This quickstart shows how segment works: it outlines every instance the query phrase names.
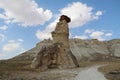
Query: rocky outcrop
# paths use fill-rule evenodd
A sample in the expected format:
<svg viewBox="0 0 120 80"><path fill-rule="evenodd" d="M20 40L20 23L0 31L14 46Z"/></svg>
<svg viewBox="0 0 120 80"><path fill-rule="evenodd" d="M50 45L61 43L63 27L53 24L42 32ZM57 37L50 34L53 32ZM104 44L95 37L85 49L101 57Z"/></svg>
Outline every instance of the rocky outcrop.
<svg viewBox="0 0 120 80"><path fill-rule="evenodd" d="M119 60L120 54L120 40L118 39L116 39L108 41L100 41L96 39L87 40L83 40L75 38L76 39L72 39L68 40L70 41L70 48L72 52L75 56L77 59L78 60L100 60L109 59L107 58L111 59L111 57L118 58ZM38 43L38 44L42 44L40 43L42 42ZM36 47L41 47L39 46L38 46Z"/></svg>
<svg viewBox="0 0 120 80"><path fill-rule="evenodd" d="M53 66L59 68L63 68L79 67L79 65L77 61L75 56L73 55L71 49L70 51L69 38L69 33L68 22L70 22L70 18L64 15L62 15L59 20L59 21L56 26L55 30L52 32L51 33L51 34L53 38L53 43L52 43L49 45L43 45L42 47L36 56L32 63L31 67L34 68L38 68L42 69L46 67L46 68L53 67Z"/></svg>
<svg viewBox="0 0 120 80"><path fill-rule="evenodd" d="M70 40L69 44L70 42L70 48L72 52L77 59L78 60L95 60L97 57L97 59L100 58L99 60L103 60L105 58L110 58L111 60L111 56L115 58L120 59L120 39L116 39L108 41L99 41L95 39L88 40L74 39L70 39L69 42ZM39 52L43 45L47 45L48 44L53 43L53 41L49 39L46 39L36 44L36 47L33 48L11 59L18 60L30 60L34 58L36 54L37 53Z"/></svg>
<svg viewBox="0 0 120 80"><path fill-rule="evenodd" d="M120 80L120 70L115 70L108 72L106 75L107 79L112 80Z"/></svg>
<svg viewBox="0 0 120 80"><path fill-rule="evenodd" d="M110 52L112 56L119 57L120 57L120 40L119 39L115 39L110 41L107 43L111 46L109 46L110 48L109 52Z"/></svg>
<svg viewBox="0 0 120 80"><path fill-rule="evenodd" d="M32 63L31 67L34 68L38 68L42 69L45 68L43 69L47 68L46 69L50 67L57 67L58 64L57 63L58 59L59 47L58 45L60 44L54 44L54 45L50 43L50 44L43 45L42 47L35 57L35 58Z"/></svg>
<svg viewBox="0 0 120 80"><path fill-rule="evenodd" d="M107 47L105 43L97 40L96 39L90 40L85 40L77 39L74 39L70 40L70 42L71 50L77 58L79 60L89 60L87 59L91 60L98 59L99 56L101 59L102 55L107 55L105 56L109 55L109 50L108 52Z"/></svg>

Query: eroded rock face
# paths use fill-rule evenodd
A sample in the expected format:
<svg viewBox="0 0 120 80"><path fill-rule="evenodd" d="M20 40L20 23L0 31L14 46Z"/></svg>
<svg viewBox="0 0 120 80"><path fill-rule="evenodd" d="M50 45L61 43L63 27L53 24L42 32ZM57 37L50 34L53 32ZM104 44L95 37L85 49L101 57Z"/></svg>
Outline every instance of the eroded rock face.
<svg viewBox="0 0 120 80"><path fill-rule="evenodd" d="M58 61L59 48L59 44L48 44L43 46L42 47L38 53L37 54L35 58L32 63L31 67L34 68L44 68L53 67L54 66L55 68L55 64L57 68L58 63L57 65Z"/></svg>
<svg viewBox="0 0 120 80"><path fill-rule="evenodd" d="M84 58L90 60L94 60L98 59L101 60L108 59L106 58L113 59L110 57L115 57L120 58L120 40L118 39L107 41L100 41L96 39L87 40L75 39L71 39L70 42L70 47L73 54L74 52L74 54L77 58L78 60L82 60Z"/></svg>
<svg viewBox="0 0 120 80"><path fill-rule="evenodd" d="M59 43L61 44L60 51L60 53L59 53L61 57L59 58L59 62L57 63L59 63L61 68L69 68L71 66L77 66L78 68L79 64L77 62L76 58L72 53L70 49L69 40L69 32L68 23L70 22L70 18L64 15L62 15L59 20L59 21L56 26L55 30L52 32L53 42L54 44Z"/></svg>
<svg viewBox="0 0 120 80"><path fill-rule="evenodd" d="M120 39L118 39L107 41L101 41L90 39L92 40L87 40L75 39L71 39L69 40L70 46L70 50L71 50L73 54L79 62L79 60L85 60L87 60L85 59L90 60L95 58L93 57L98 55L96 54L103 56L105 58L109 58L110 56L117 57L115 58L120 59L120 53L119 49L120 51L120 45L119 47L120 43ZM36 47L33 48L13 58L15 60L30 60L35 58L36 52L37 54L44 45L53 44L53 40L51 40L47 39L49 40L44 40L36 44ZM103 60L102 58L101 60ZM95 54L97 55L94 55Z"/></svg>
<svg viewBox="0 0 120 80"><path fill-rule="evenodd" d="M110 45L110 50L112 53L112 55L116 57L120 57L120 40L114 39L116 40L111 40L110 43L111 47Z"/></svg>
<svg viewBox="0 0 120 80"><path fill-rule="evenodd" d="M72 53L70 49L69 40L69 35L68 22L70 22L70 18L64 15L62 15L59 20L59 21L56 26L55 30L51 33L53 38L53 44L49 45L43 45L40 51L35 58L32 63L31 67L34 68L38 68L40 67L41 69L46 67L47 68L51 67L55 65L57 66L55 67L62 68L78 67L79 67L79 65L77 61L75 56Z"/></svg>
<svg viewBox="0 0 120 80"><path fill-rule="evenodd" d="M95 60L95 57L97 60L100 55L101 57L100 57L101 59L102 60L101 56L102 58L103 54L105 56L109 55L109 52L105 43L97 40L87 40L75 39L71 39L70 42L70 47L73 54L74 52L75 57L76 55L77 60Z"/></svg>

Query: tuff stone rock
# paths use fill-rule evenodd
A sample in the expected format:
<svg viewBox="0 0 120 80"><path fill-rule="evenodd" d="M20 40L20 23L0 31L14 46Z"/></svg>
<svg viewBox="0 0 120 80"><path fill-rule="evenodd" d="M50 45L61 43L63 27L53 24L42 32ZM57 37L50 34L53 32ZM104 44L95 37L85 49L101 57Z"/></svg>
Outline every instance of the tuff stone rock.
<svg viewBox="0 0 120 80"><path fill-rule="evenodd" d="M34 68L39 68L43 69L43 68L47 69L45 68L54 67L52 66L56 65L56 67L61 68L68 68L75 67L79 67L79 65L76 59L76 58L72 53L70 49L69 40L69 35L68 22L70 22L70 18L66 17L68 16L62 15L59 20L59 21L56 26L55 30L52 32L51 32L53 39L53 44L49 45L43 45L41 49L38 53L34 60L33 61L31 67ZM50 42L50 40L44 40L45 43Z"/></svg>
<svg viewBox="0 0 120 80"><path fill-rule="evenodd" d="M42 47L38 53L37 54L35 58L32 63L31 67L34 68L40 68L41 69L42 68L47 69L48 67L52 67L53 65L58 65L57 62L59 50L58 44L53 44L55 45L52 44L48 44L43 46ZM54 67L55 67L56 66L54 66Z"/></svg>
<svg viewBox="0 0 120 80"><path fill-rule="evenodd" d="M70 47L70 49L74 56L76 57L77 61L81 60L85 58L87 58L87 60L93 60L95 59L93 55L96 54L100 55L98 54L100 54L107 58L109 58L109 56L111 60L111 57L115 57L115 58L120 59L120 53L119 49L120 51L120 45L119 47L120 43L120 39L116 39L107 41L98 41L98 39L96 43L96 40L93 39L89 40L85 40L74 38L76 39L69 39ZM36 53L38 53L43 46L46 45L53 44L53 40L47 39L49 40L45 39L47 40L44 40L36 44L36 47L33 48L23 53L22 53L19 55L11 59L16 60L30 60L34 58L35 58Z"/></svg>

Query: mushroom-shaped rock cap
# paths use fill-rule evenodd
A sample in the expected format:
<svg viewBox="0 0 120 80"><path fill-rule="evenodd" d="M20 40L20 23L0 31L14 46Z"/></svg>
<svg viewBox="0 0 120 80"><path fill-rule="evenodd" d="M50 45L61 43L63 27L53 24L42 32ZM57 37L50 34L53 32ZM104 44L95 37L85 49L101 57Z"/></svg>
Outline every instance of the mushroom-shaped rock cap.
<svg viewBox="0 0 120 80"><path fill-rule="evenodd" d="M66 20L68 24L70 21L71 23L71 20L68 16L64 15L61 15L59 21Z"/></svg>

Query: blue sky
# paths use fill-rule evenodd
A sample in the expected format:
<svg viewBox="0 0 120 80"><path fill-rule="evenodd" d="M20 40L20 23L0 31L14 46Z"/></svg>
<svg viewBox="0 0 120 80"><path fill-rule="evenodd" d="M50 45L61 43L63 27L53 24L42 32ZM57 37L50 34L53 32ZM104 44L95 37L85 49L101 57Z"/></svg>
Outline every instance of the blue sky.
<svg viewBox="0 0 120 80"><path fill-rule="evenodd" d="M49 33L54 30L55 26L58 21L59 16L63 14L68 16L73 20L69 23L70 33L70 38L90 39L97 39L101 41L115 39L119 39L120 37L120 32L119 34L120 26L120 20L119 22L120 16L120 0L49 0L51 1L43 0L0 0L0 60L3 59L7 59L15 56L34 47L35 47L36 43L37 43L45 39L51 38L51 34Z"/></svg>

